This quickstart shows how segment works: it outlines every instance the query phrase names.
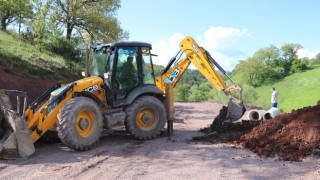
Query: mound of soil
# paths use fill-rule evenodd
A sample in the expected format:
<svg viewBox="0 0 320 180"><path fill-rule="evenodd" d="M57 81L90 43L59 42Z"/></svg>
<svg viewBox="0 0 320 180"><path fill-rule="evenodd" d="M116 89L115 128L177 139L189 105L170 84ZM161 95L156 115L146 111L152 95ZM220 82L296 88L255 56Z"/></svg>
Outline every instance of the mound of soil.
<svg viewBox="0 0 320 180"><path fill-rule="evenodd" d="M254 128L248 133L244 135L238 140L233 142L248 148L260 156L264 156L268 157L279 156L280 159L285 160L296 161L302 159L302 158L312 154L320 155L320 104L312 107L307 107L297 110L281 115L262 124Z"/></svg>
<svg viewBox="0 0 320 180"><path fill-rule="evenodd" d="M259 121L243 121L235 123L225 122L227 114L227 107L223 106L218 115L214 120L210 127L199 130L207 135L201 136L193 137L193 140L197 140L208 141L211 143L229 142L235 140L239 139L240 136L244 134L249 132L250 130L259 125L263 122Z"/></svg>
<svg viewBox="0 0 320 180"><path fill-rule="evenodd" d="M210 127L200 130L207 135L195 137L192 139L207 141L211 143L230 142L235 144L244 146L260 156L269 157L277 156L282 160L297 161L311 154L320 155L320 104L312 107L307 107L287 113L281 115L275 118L265 122L259 121L243 121L236 123L230 123L222 122L225 120L227 113L227 107L223 107L220 111L219 115L216 117Z"/></svg>

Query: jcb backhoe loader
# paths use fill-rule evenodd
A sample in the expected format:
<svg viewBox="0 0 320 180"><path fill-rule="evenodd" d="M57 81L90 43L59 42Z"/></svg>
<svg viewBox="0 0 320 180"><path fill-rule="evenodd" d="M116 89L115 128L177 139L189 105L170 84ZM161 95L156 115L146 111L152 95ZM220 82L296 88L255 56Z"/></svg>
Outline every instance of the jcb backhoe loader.
<svg viewBox="0 0 320 180"><path fill-rule="evenodd" d="M67 84L57 83L27 107L26 93L13 90L0 90L0 157L6 159L30 156L35 150L34 143L42 137L55 132L63 144L72 149L80 151L87 150L93 147L98 141L104 128L110 131L125 126L126 131L136 138L142 140L152 139L159 135L167 121L168 114L173 112L166 105L166 99L172 99L172 95L166 93L166 86L175 86L191 62L217 89L226 93L230 98L228 119L237 119L242 115L243 105L241 100L232 96L231 91L236 90L241 93L241 87L234 83L226 73L213 59L208 52L201 48L191 37L187 37L180 43L181 53L185 53L185 58L178 62L176 57L172 59L162 72L160 76L155 78L151 50L151 44L140 42L121 42L106 44L95 44L91 46L92 57L86 68L83 79ZM227 87L215 70L215 66L230 79L233 85ZM15 105L10 102L16 97Z"/></svg>

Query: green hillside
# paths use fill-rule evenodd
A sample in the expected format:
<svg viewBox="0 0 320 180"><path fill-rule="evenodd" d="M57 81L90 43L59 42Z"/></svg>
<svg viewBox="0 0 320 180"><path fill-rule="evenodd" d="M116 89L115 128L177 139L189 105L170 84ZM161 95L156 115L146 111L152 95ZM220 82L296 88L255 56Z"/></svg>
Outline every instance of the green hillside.
<svg viewBox="0 0 320 180"><path fill-rule="evenodd" d="M39 47L35 46L30 43L25 41L18 35L14 33L10 34L0 31L0 67L3 67L6 72L10 72L21 73L24 75L53 77L56 79L63 79L66 77L74 77L78 76L83 68L84 62L78 62L74 60L68 60L59 55L53 53L45 50L40 50Z"/></svg>
<svg viewBox="0 0 320 180"><path fill-rule="evenodd" d="M273 84L263 85L255 88L240 82L242 82L240 77L236 75L231 78L243 87L243 98L245 105L249 106L250 105L261 107L268 109L270 108L271 94L271 88L275 87L279 94L279 108L286 112L291 112L292 109L298 109L307 106L315 105L320 98L320 65L314 65L309 67L309 69L303 72L293 74ZM204 77L201 78L197 77L198 71L190 71L190 76L186 75L189 79L185 82L185 78L180 81L175 89L175 100L180 101L209 101L227 103L228 100L225 94L216 90ZM191 77L195 77L197 84L192 84ZM195 96L200 97L195 99L191 97ZM224 79L230 86L230 82ZM221 74L221 78L225 76ZM209 85L212 88L208 88Z"/></svg>
<svg viewBox="0 0 320 180"><path fill-rule="evenodd" d="M320 98L320 66L313 66L312 69L304 72L298 73L293 74L274 84L270 85L265 85L254 89L252 88L249 89L254 92L249 92L244 89L246 94L254 94L256 98L250 100L250 104L266 108L266 109L270 107L271 89L273 87L275 87L279 94L279 103L278 107L284 111L289 113L293 109L298 109L307 106L315 105Z"/></svg>

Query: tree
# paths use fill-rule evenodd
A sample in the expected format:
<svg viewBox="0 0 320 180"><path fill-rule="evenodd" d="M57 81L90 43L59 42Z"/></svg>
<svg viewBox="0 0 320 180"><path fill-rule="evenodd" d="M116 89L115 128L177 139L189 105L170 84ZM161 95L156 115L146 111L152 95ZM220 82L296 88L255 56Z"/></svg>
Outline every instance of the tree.
<svg viewBox="0 0 320 180"><path fill-rule="evenodd" d="M268 47L259 49L253 56L253 57L258 59L266 65L270 67L278 66L277 65L278 61L280 57L280 50L276 47L277 46L271 45Z"/></svg>
<svg viewBox="0 0 320 180"><path fill-rule="evenodd" d="M281 47L283 59L282 58L282 63L284 70L284 74L285 76L290 74L290 72L295 72L291 70L293 62L297 63L298 56L297 55L298 50L302 48L303 47L299 44L286 44Z"/></svg>
<svg viewBox="0 0 320 180"><path fill-rule="evenodd" d="M32 2L34 9L34 17L29 21L28 22L29 26L32 31L34 35L34 42L36 42L39 46L40 44L40 49L44 39L48 33L48 17L50 14L50 8L52 4L51 0L32 0Z"/></svg>
<svg viewBox="0 0 320 180"><path fill-rule="evenodd" d="M30 0L0 0L0 26L1 30L5 31L7 30L7 26L13 23L18 21L19 25L19 32L20 34L20 30L21 24L25 18L30 18L32 14L32 6L30 2Z"/></svg>
<svg viewBox="0 0 320 180"><path fill-rule="evenodd" d="M189 96L189 92L190 86L187 85L189 84L178 84L175 89L175 94L174 92L175 98L175 100L180 101L187 101Z"/></svg>
<svg viewBox="0 0 320 180"><path fill-rule="evenodd" d="M274 81L275 79L279 79L283 76L283 72L282 68L279 68L280 62L280 51L276 46L272 45L271 45L268 47L259 49L258 51L254 53L253 58L255 58L260 61L266 66L264 69L264 74L263 76L265 81Z"/></svg>
<svg viewBox="0 0 320 180"><path fill-rule="evenodd" d="M245 61L240 61L240 63L236 65L235 69L234 70L234 74L239 74L240 77L241 75L243 82L255 87L260 86L264 81L268 72L268 70L266 66L262 61L257 58L250 57L252 58L249 58Z"/></svg>
<svg viewBox="0 0 320 180"><path fill-rule="evenodd" d="M120 6L120 0L61 0L57 0L55 5L59 8L57 12L60 17L60 22L65 29L66 33L66 37L69 41L74 34L81 34L79 35L88 34L91 38L91 39L104 41L105 42L110 42L128 38L128 33L122 30L119 23L114 15L116 11Z"/></svg>
<svg viewBox="0 0 320 180"><path fill-rule="evenodd" d="M310 60L310 64L320 64L320 52L316 54L315 58L314 58Z"/></svg>
<svg viewBox="0 0 320 180"><path fill-rule="evenodd" d="M206 82L207 83L202 83L198 86L199 85L193 85L190 89L190 94L188 98L188 100L193 101L199 102L200 101L207 101L213 99L213 94L210 93L211 89L212 89L212 85L210 83Z"/></svg>
<svg viewBox="0 0 320 180"><path fill-rule="evenodd" d="M317 62L317 64L320 64L320 52L316 54L318 55L315 56L315 58Z"/></svg>

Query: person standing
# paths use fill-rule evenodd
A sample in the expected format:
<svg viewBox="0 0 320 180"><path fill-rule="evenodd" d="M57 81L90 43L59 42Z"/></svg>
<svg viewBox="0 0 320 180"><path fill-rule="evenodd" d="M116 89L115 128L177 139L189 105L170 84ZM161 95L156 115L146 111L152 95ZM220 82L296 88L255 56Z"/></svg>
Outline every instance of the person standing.
<svg viewBox="0 0 320 180"><path fill-rule="evenodd" d="M273 86L272 90L271 101L271 107L276 108L277 108L278 102L278 93Z"/></svg>

